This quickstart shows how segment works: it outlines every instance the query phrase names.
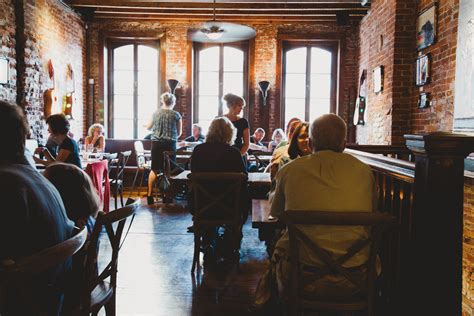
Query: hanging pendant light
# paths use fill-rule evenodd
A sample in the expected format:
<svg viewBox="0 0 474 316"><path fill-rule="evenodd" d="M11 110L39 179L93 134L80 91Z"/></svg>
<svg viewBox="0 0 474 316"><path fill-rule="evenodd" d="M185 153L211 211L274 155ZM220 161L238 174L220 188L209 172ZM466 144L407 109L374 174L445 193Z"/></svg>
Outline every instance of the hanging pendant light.
<svg viewBox="0 0 474 316"><path fill-rule="evenodd" d="M214 0L213 13L213 19L205 23L199 30L190 33L190 37L193 41L197 42L218 43L233 42L245 40L250 39L256 36L256 32L253 28L243 25L234 23L222 22L216 21L216 12L215 14L216 6L216 0Z"/></svg>

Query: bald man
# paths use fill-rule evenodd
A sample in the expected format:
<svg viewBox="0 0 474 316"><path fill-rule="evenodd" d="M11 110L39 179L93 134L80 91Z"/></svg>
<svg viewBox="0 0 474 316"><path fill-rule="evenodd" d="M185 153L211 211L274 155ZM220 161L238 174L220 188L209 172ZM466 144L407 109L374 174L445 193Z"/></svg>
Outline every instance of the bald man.
<svg viewBox="0 0 474 316"><path fill-rule="evenodd" d="M320 117L312 123L310 137L312 150L312 154L296 159L282 167L277 173L275 194L271 206L271 216L280 217L285 210L328 211L346 212L359 211L371 211L375 208L376 184L370 167L366 165L351 155L343 153L345 147L347 127L344 121L336 115L328 114ZM306 234L321 247L336 254L344 254L349 246L356 240L367 237L367 231L363 228L319 226L316 230L314 227L302 227L302 231ZM289 264L288 260L289 246L287 231L277 242L272 259L272 267L277 280L280 297L286 297L289 274ZM343 278L339 280L329 280L337 282L332 286L324 277L313 284L314 288L319 290L323 289L324 294L331 293L346 299L354 289L354 285ZM316 267L324 265L317 256L303 243L299 249L300 261L306 265ZM345 262L342 266L349 268L359 267L368 260L368 250L364 253L360 253Z"/></svg>

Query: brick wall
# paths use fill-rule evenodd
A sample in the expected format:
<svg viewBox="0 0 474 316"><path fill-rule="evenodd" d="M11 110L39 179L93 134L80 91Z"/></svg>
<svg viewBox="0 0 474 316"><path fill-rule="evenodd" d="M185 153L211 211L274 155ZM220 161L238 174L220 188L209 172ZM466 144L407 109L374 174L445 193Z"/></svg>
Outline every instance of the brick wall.
<svg viewBox="0 0 474 316"><path fill-rule="evenodd" d="M361 21L360 28L360 43L359 76L365 68L367 72L367 90L365 120L367 124L357 126L357 141L362 144L387 144L391 143L392 132L391 128L392 124L393 93L392 84L394 68L395 40L396 4L396 0L381 0L374 1L366 17ZM379 66L384 66L383 81L383 90L376 94L374 93L373 78L373 69Z"/></svg>
<svg viewBox="0 0 474 316"><path fill-rule="evenodd" d="M463 295L463 316L470 316L474 315L474 178L469 178L465 177L464 194L464 227L463 250L463 287L462 291Z"/></svg>
<svg viewBox="0 0 474 316"><path fill-rule="evenodd" d="M52 83L47 74L47 62L51 59L54 65L55 79L55 89L58 102L55 106L59 111L66 92L66 66L71 63L75 76L75 104L73 110L74 120L71 121L71 128L77 139L84 131L84 116L85 84L84 80L85 62L85 31L84 24L78 15L55 0L38 0L34 2L25 2L25 27L26 43L25 54L26 66L25 89L26 93L25 108L30 122L39 122L42 116L43 108L43 93L45 89L52 87Z"/></svg>
<svg viewBox="0 0 474 316"><path fill-rule="evenodd" d="M412 121L412 133L423 133L435 131L452 131L453 125L454 99L454 87L456 52L459 0L440 0L438 3L438 22L436 39L434 44L421 52L424 54L431 53L432 62L431 65L431 83L417 89L414 98L411 109ZM424 109L418 109L416 102L418 97L418 93L423 91L430 93L431 107ZM433 2L429 0L419 0L418 11L422 10Z"/></svg>
<svg viewBox="0 0 474 316"><path fill-rule="evenodd" d="M368 72L368 95L367 102L366 125L357 127L357 142L367 144L394 144L403 142L403 133L423 133L435 131L451 131L453 127L453 117L455 62L459 0L438 0L438 15L437 38L435 43L417 54L416 47L416 12L420 12L432 3L432 0L422 0L417 2L409 0L379 0L373 2L371 10L361 23L360 30L360 62L359 73L366 68ZM414 82L416 55L431 53L432 60L431 67L431 83L421 87L416 87ZM372 70L379 65L384 65L384 90L378 94L373 94L373 81ZM430 93L431 107L424 109L419 109L417 104L420 91Z"/></svg>
<svg viewBox="0 0 474 316"><path fill-rule="evenodd" d="M0 85L0 100L4 100L15 103L17 94L16 89L16 68L15 29L16 25L15 20L15 13L12 0L0 0L0 58L6 58L9 63L9 83L4 85Z"/></svg>
<svg viewBox="0 0 474 316"><path fill-rule="evenodd" d="M44 102L43 94L46 89L53 87L53 82L49 78L47 68L48 60L52 60L54 66L55 80L55 88L57 99L53 108L60 112L63 98L66 92L66 66L71 63L75 76L75 104L73 108L73 114L74 120L70 120L73 133L80 137L84 129L84 96L85 48L84 24L78 15L57 0L16 1L0 0L0 11L7 19L8 23L0 26L0 30L2 38L2 47L1 54L7 54L11 59L11 66L15 67L19 63L19 73L13 68L11 74L11 83L7 90L2 86L0 92L0 97L13 101L17 101L24 109L35 136L44 139L47 135L43 115ZM21 22L14 19L14 17L21 17ZM21 47L21 51L16 51L15 47Z"/></svg>
<svg viewBox="0 0 474 316"><path fill-rule="evenodd" d="M278 39L280 34L284 35L291 34L296 37L300 35L304 38L311 38L327 37L331 34L338 34L344 56L342 69L340 71L341 76L339 96L339 114L348 119L349 91L353 87L357 70L357 58L358 30L357 25L351 25L341 28L334 24L310 24L306 25L292 24L263 24L250 25L257 30L257 36L250 44L250 62L248 112L252 131L258 127L263 127L267 132L267 140L271 135L272 131L280 126L280 92L277 75L280 70L278 62ZM91 26L91 76L97 83L101 82L100 71L101 39L110 30L123 33L132 32L136 34L142 32L148 34L153 33L157 34L164 33L161 43L165 50L166 62L165 69L160 75L169 78L176 78L181 82L180 87L176 90L178 101L176 108L183 116L184 136L189 134L192 121L192 114L191 49L192 44L187 38L188 29L201 24L192 24L157 22L94 22ZM95 120L102 122L104 118L105 95L100 94L103 89L100 83L95 90ZM263 106L257 83L262 80L267 80L271 82L267 105ZM167 90L166 85L162 90Z"/></svg>

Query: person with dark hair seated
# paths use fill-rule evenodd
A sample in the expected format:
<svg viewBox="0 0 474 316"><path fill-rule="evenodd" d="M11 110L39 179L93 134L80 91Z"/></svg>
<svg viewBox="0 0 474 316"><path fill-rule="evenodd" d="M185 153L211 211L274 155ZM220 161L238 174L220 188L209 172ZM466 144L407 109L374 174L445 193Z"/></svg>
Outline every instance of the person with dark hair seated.
<svg viewBox="0 0 474 316"><path fill-rule="evenodd" d="M1 211L0 228L0 261L16 260L30 256L64 241L72 236L74 224L67 217L61 197L55 187L31 166L26 160L24 156L26 136L28 132L28 124L20 107L0 101L0 141L2 145L2 155L0 159L0 200L9 205ZM70 268L70 259L66 262L32 279L27 279L20 282L14 282L5 288L5 297L2 315L59 315L62 301L63 293L60 286L63 282Z"/></svg>
<svg viewBox="0 0 474 316"><path fill-rule="evenodd" d="M309 143L309 123L305 122L300 122L296 127L290 141L288 149L288 155L283 155L279 163L279 169L284 165L289 162L299 157L305 156L311 153L311 149Z"/></svg>
<svg viewBox="0 0 474 316"><path fill-rule="evenodd" d="M225 117L219 117L212 121L204 143L199 145L194 149L191 160L191 172L239 172L247 174L246 168L241 153L237 148L232 146L236 137L237 130L229 119ZM243 189L242 201L244 201L242 209L242 225L247 219L249 207L249 201L247 192ZM215 252L213 248L217 237L217 231L209 231L206 237L209 250L207 253ZM194 214L193 206L192 195L191 193L188 202L191 214ZM219 249L218 252L226 251L228 249ZM236 254L226 254L230 257ZM225 233L223 239L226 240Z"/></svg>
<svg viewBox="0 0 474 316"><path fill-rule="evenodd" d="M46 121L48 125L48 130L57 144L59 144L57 156L55 157L44 147L40 147L36 149L35 154L43 153L46 160L44 160L34 157L36 162L47 166L55 162L63 162L73 164L82 169L79 153L79 148L77 142L68 136L70 125L66 117L62 114L55 114L48 117Z"/></svg>

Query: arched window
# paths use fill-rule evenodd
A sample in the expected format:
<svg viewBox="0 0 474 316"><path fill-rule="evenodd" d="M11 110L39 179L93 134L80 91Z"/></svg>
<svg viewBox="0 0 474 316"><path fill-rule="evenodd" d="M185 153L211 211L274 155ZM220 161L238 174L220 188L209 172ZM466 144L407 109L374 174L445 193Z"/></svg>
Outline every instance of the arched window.
<svg viewBox="0 0 474 316"><path fill-rule="evenodd" d="M222 107L221 97L227 93L233 93L247 99L247 76L248 70L247 53L248 49L246 43L239 43L208 45L196 43L194 47L194 93L193 122L201 125L205 133L211 121L217 116L223 115L227 110Z"/></svg>
<svg viewBox="0 0 474 316"><path fill-rule="evenodd" d="M149 133L144 126L151 118L153 113L157 108L159 96L159 55L158 44L155 40L154 42L140 43L120 42L110 43L109 66L109 127L108 136L119 139L133 139L142 138Z"/></svg>
<svg viewBox="0 0 474 316"><path fill-rule="evenodd" d="M284 122L282 122L285 126L291 118L296 117L306 121L311 122L316 118L323 114L336 112L337 70L337 45L330 43L284 43L283 58L283 103L282 107L284 115Z"/></svg>

